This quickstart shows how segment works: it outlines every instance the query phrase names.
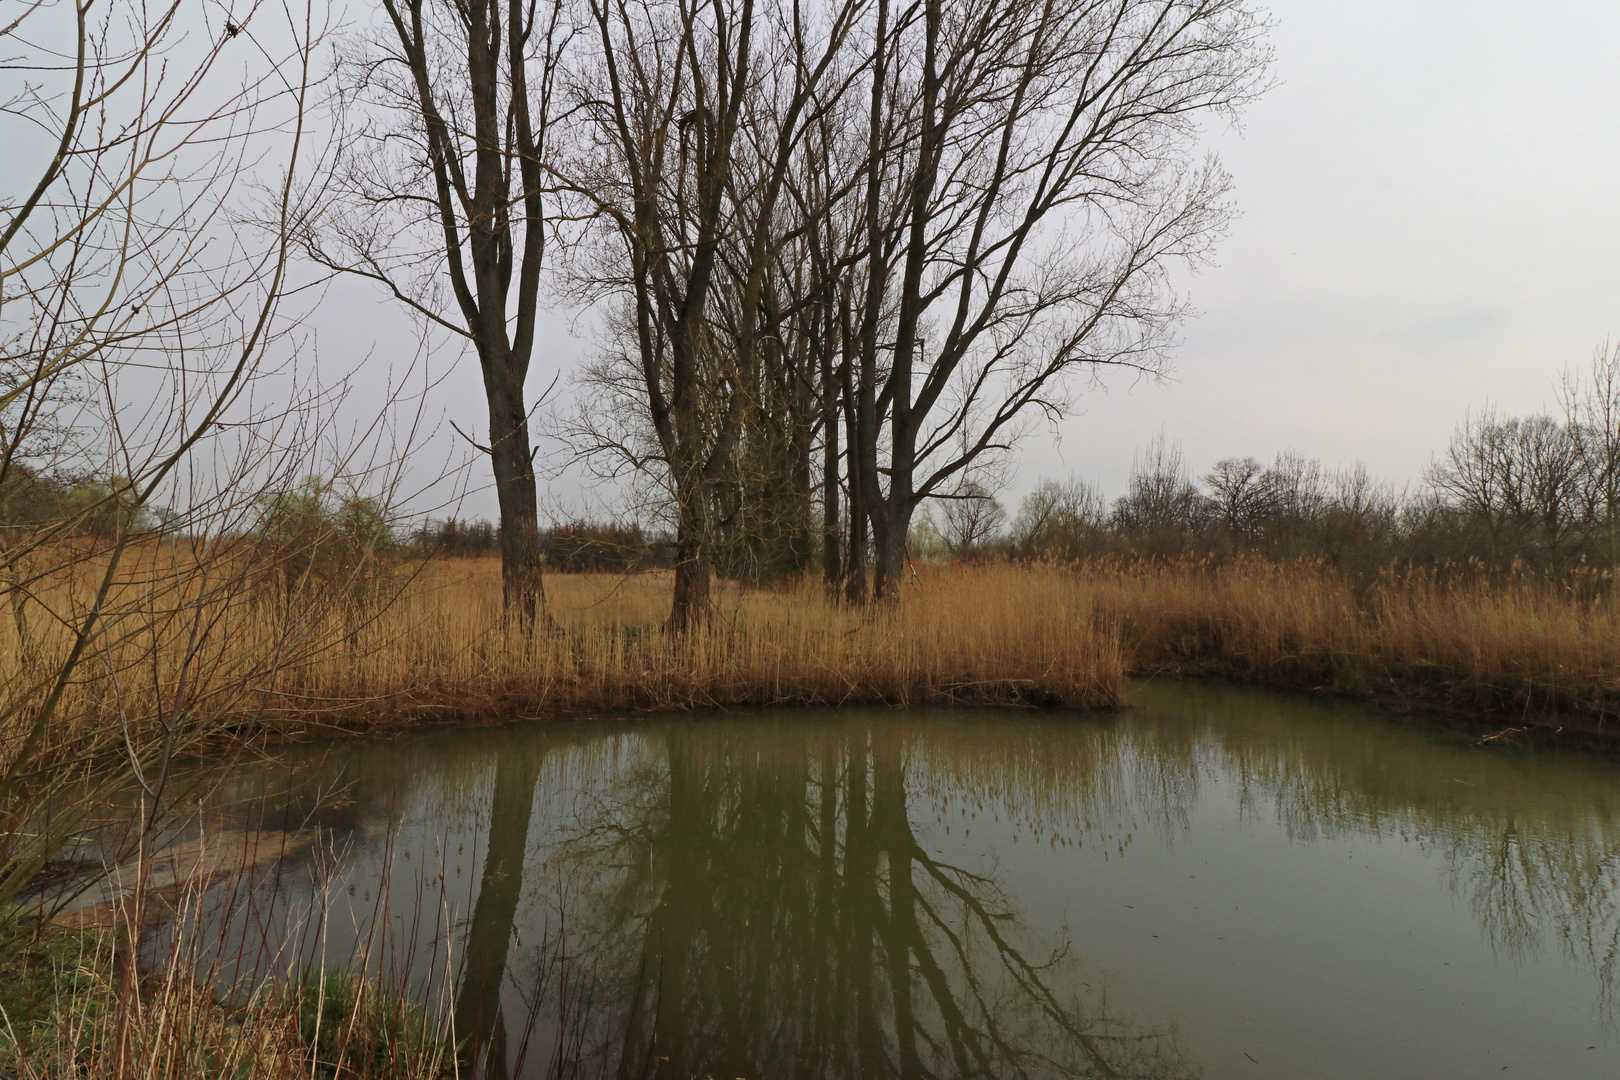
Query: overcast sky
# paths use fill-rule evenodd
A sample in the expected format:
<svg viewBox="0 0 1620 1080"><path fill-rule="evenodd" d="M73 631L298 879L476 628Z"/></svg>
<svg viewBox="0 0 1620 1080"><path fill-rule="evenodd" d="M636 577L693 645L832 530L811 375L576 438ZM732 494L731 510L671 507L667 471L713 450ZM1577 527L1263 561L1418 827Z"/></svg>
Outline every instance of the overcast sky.
<svg viewBox="0 0 1620 1080"><path fill-rule="evenodd" d="M1620 3L1281 0L1273 5L1276 87L1246 112L1241 131L1213 131L1209 142L1231 174L1241 215L1218 251L1218 264L1184 282L1200 315L1185 325L1171 381L1086 396L1082 413L1025 445L1006 501L1010 506L1042 476L1087 476L1111 495L1123 490L1135 451L1161 430L1180 444L1197 473L1220 457L1294 450L1336 466L1362 461L1376 475L1413 482L1467 409L1491 402L1512 413L1554 408L1556 378L1620 325ZM324 362L380 345L373 366L402 354L397 310L352 285L333 293L316 316ZM475 361L469 356L439 393L444 411L463 425L485 426ZM539 353L530 388L541 389L587 349L559 320ZM591 496L577 479L563 478L552 492L565 505ZM491 514L493 498L475 494L468 509Z"/></svg>

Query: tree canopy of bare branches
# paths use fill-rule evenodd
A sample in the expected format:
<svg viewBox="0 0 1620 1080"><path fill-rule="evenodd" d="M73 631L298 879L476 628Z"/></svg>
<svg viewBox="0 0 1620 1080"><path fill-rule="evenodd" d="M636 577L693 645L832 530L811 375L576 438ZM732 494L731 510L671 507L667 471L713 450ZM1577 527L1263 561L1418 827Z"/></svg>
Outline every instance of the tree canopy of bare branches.
<svg viewBox="0 0 1620 1080"><path fill-rule="evenodd" d="M309 112L321 86L315 55L328 30L317 7L76 2L26 6L0 32L11 89L0 122L24 180L0 194L0 592L8 616L0 625L0 904L14 897L122 791L138 800L131 842L146 852L164 808L177 802L170 763L223 730L248 731L278 706L270 690L279 673L332 645L323 617L350 598L359 559L312 570L311 547L342 531L352 551L375 546L386 532L384 503L350 497L344 521L277 535L271 527L324 449L335 391L285 379L298 352L297 314L287 309L297 238L304 224ZM268 611L260 585L301 558L305 569L280 578L299 601Z"/></svg>
<svg viewBox="0 0 1620 1080"><path fill-rule="evenodd" d="M875 596L893 595L916 507L955 491L984 460L1008 449L1032 419L1068 408L1077 372L1161 371L1183 306L1169 288L1171 267L1204 259L1228 217L1227 180L1216 164L1191 160L1199 121L1233 114L1264 86L1264 20L1236 0L1074 0L1025 6L997 0L841 1L810 7L743 0L643 0L631 5L592 0L593 44L574 89L582 129L556 167L601 226L590 260L571 268L579 292L610 307L604 355L588 376L604 402L571 427L583 449L660 472L674 507L680 551L674 625L687 625L703 607L709 564L741 521L761 552L770 532L784 534L785 554L765 561L804 571L813 545L809 505L819 489L824 574L864 596L868 542Z"/></svg>

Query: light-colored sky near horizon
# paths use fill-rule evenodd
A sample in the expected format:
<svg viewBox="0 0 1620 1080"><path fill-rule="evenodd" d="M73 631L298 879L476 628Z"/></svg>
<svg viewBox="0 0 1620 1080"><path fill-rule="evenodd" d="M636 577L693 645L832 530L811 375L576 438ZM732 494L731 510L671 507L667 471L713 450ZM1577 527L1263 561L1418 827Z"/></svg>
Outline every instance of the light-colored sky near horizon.
<svg viewBox="0 0 1620 1080"><path fill-rule="evenodd" d="M1620 86L1613 61L1620 48L1620 3L1275 0L1276 87L1245 113L1241 131L1213 131L1209 142L1233 177L1240 216L1217 252L1218 263L1183 282L1200 315L1184 326L1171 380L1086 394L1079 414L1027 440L1005 499L1010 506L1043 476L1083 475L1111 495L1123 491L1135 452L1160 431L1180 444L1195 473L1222 457L1293 450L1333 466L1358 462L1398 484L1415 481L1466 410L1491 402L1515 414L1554 408L1556 379L1620 326ZM337 286L312 317L324 361L374 351L362 382L382 381L377 366L403 355L411 339L397 310L359 285ZM435 392L435 404L464 428L484 427L476 364L468 355ZM557 317L538 353L530 390L542 389L590 348ZM564 507L588 505L598 494L578 476L555 480L549 502ZM491 514L493 496L475 489L463 511Z"/></svg>

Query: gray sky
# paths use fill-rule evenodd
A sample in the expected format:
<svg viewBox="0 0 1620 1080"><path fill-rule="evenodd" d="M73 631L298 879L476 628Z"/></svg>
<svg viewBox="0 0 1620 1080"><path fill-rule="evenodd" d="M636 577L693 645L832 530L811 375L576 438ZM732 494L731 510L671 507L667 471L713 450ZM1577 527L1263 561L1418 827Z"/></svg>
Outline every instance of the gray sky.
<svg viewBox="0 0 1620 1080"><path fill-rule="evenodd" d="M1210 142L1232 175L1241 216L1218 252L1218 265L1184 281L1200 316L1185 326L1172 380L1086 396L1081 414L1026 443L1007 502L1010 506L1041 477L1073 473L1097 481L1110 496L1123 490L1134 452L1160 430L1182 443L1189 465L1200 473L1219 457L1295 450L1333 465L1359 462L1397 483L1415 480L1466 410L1492 402L1513 413L1553 408L1555 380L1620 324L1620 80L1613 68L1620 37L1620 4L1282 0L1274 4L1277 86L1246 112L1241 132L1213 132ZM377 341L372 367L411 348L396 309L351 284L334 291L315 316L323 365L355 358ZM437 392L444 411L464 427L485 427L475 362L469 355ZM531 388L538 391L587 348L558 320L538 355ZM566 504L591 495L575 478L556 482L552 496ZM491 514L493 497L472 496L466 509Z"/></svg>
<svg viewBox="0 0 1620 1080"><path fill-rule="evenodd" d="M1620 5L1609 3L1473 3L1285 0L1274 4L1277 87L1245 114L1244 129L1212 140L1234 182L1242 216L1218 251L1219 266L1191 278L1188 293L1203 314L1185 327L1173 382L1090 400L1086 413L1062 425L1061 442L1029 447L1020 464L1020 490L1042 474L1075 470L1116 493L1123 487L1134 449L1160 430L1182 442L1189 463L1199 471L1219 457L1294 449L1332 464L1357 461L1398 482L1415 479L1466 409L1491 401L1514 413L1555 407L1554 382L1565 366L1581 363L1620 320L1620 84L1613 62L1620 36Z"/></svg>

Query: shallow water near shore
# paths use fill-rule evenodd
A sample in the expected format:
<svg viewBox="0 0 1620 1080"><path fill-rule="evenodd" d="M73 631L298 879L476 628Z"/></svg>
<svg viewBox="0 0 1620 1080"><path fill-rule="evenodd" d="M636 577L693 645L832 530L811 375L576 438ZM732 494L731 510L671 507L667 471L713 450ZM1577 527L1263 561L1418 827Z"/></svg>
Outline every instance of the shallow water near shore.
<svg viewBox="0 0 1620 1080"><path fill-rule="evenodd" d="M788 1077L964 1076L1235 1077L1612 1077L1620 1074L1620 1010L1614 983L1620 932L1620 758L1567 749L1475 745L1470 736L1404 722L1371 708L1194 682L1139 684L1117 715L956 709L788 711L516 725L306 747L236 775L213 802L225 819L255 822L263 848L299 836L278 858L256 857L256 885L214 898L203 928L244 971L298 956L380 973L450 1017L487 1076Z"/></svg>

